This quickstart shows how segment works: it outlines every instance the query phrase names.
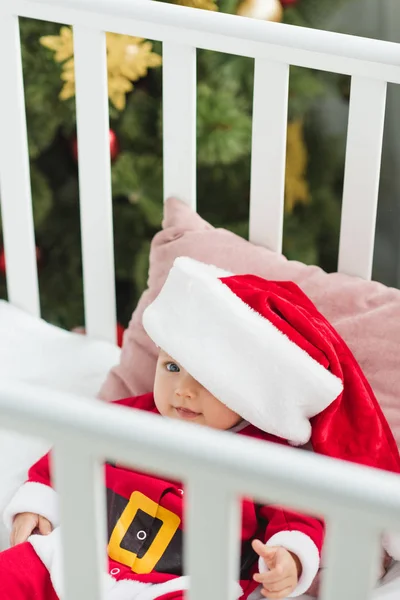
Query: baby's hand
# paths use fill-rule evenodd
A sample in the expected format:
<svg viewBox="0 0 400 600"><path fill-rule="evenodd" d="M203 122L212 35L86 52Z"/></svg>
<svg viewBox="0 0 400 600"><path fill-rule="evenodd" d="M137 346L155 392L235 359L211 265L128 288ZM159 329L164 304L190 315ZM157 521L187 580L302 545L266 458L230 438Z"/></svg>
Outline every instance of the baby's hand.
<svg viewBox="0 0 400 600"><path fill-rule="evenodd" d="M12 530L10 538L11 547L24 542L29 538L32 533L38 533L42 535L49 535L52 531L52 525L47 519L37 514L31 513L20 513L14 517Z"/></svg>
<svg viewBox="0 0 400 600"><path fill-rule="evenodd" d="M269 570L263 573L254 574L254 580L263 585L262 594L266 597L273 600L285 598L293 592L297 586L302 569L301 564L297 556L282 547L268 547L258 540L254 540L252 544L254 550L259 556L263 558Z"/></svg>

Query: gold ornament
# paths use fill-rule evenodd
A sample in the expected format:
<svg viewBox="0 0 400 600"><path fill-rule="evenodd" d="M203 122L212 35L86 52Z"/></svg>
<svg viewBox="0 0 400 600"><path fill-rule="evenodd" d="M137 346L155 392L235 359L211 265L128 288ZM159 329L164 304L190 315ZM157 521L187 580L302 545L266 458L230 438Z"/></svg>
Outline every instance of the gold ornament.
<svg viewBox="0 0 400 600"><path fill-rule="evenodd" d="M310 200L310 194L308 184L306 179L307 159L307 151L304 139L303 128L303 122L300 120L288 123L287 140L286 170L285 193L285 209L289 214L297 204L307 204Z"/></svg>
<svg viewBox="0 0 400 600"><path fill-rule="evenodd" d="M54 59L57 62L63 62L73 56L73 40L72 31L70 27L64 26L61 27L59 36L44 36L40 38L40 43L44 46L54 51L55 52Z"/></svg>
<svg viewBox="0 0 400 600"><path fill-rule="evenodd" d="M242 0L239 5L237 11L238 15L256 19L279 22L282 20L283 10L280 0Z"/></svg>
<svg viewBox="0 0 400 600"><path fill-rule="evenodd" d="M162 61L161 57L156 53L152 52L152 43L137 37L112 33L106 33L108 83L108 94L111 101L116 108L121 111L125 108L126 100L126 94L134 88L132 82L146 76L148 69L160 66ZM75 95L75 79L73 51L73 35L71 27L62 27L58 36L45 36L40 39L40 43L44 46L55 52L54 61L63 63L61 77L65 84L60 93L60 99L65 100Z"/></svg>
<svg viewBox="0 0 400 600"><path fill-rule="evenodd" d="M207 10L216 11L218 10L215 0L175 0L176 4L188 7Z"/></svg>

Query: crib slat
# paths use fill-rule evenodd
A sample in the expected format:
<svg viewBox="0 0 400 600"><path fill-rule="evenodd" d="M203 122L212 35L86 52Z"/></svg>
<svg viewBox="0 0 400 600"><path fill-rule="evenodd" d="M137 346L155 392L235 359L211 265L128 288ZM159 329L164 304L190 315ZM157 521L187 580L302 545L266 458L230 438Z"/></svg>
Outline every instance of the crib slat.
<svg viewBox="0 0 400 600"><path fill-rule="evenodd" d="M110 160L106 46L104 32L96 31L83 27L74 27L74 38L77 124L78 132L80 203L85 311L85 322L88 335L115 343L116 335L114 255Z"/></svg>
<svg viewBox="0 0 400 600"><path fill-rule="evenodd" d="M223 482L199 477L189 483L188 488L188 496L186 504L187 518L187 525L185 533L185 569L190 575L190 600L201 600L207 599L230 600L235 599L241 595L236 592L239 569L239 546L240 534L239 530L240 520L239 502L227 491L220 488Z"/></svg>
<svg viewBox="0 0 400 600"><path fill-rule="evenodd" d="M164 199L175 196L196 209L196 49L190 46L172 43L163 43L163 136L164 158Z"/></svg>
<svg viewBox="0 0 400 600"><path fill-rule="evenodd" d="M282 248L286 151L289 68L287 64L277 63L258 57L255 62L255 69L253 113L252 154L250 208L250 224L249 237L251 242L265 246L277 252L281 252Z"/></svg>
<svg viewBox="0 0 400 600"><path fill-rule="evenodd" d="M378 579L379 561L381 557L381 549L379 532L371 527L366 520L358 520L344 515L335 519L327 530L325 567L322 584L322 600L365 600L369 598L372 590Z"/></svg>
<svg viewBox="0 0 400 600"><path fill-rule="evenodd" d="M0 10L0 67L2 92L0 98L0 187L4 245L7 265L7 281L8 299L13 304L35 316L40 316L40 307L31 194L29 159L28 149L20 42L19 22L18 17L3 12L4 8Z"/></svg>
<svg viewBox="0 0 400 600"><path fill-rule="evenodd" d="M358 77L353 77L352 81L345 171L338 270L345 273L371 279L379 184L387 87L386 82Z"/></svg>
<svg viewBox="0 0 400 600"><path fill-rule="evenodd" d="M53 454L53 462L55 469L55 482L57 491L60 495L60 504L61 530L63 547L64 587L65 593L62 597L66 600L88 600L89 598L104 599L104 575L107 571L106 552L106 508L103 475L103 466L82 452L82 447L71 444L56 444Z"/></svg>
<svg viewBox="0 0 400 600"><path fill-rule="evenodd" d="M90 26L95 22L99 28L156 40L177 41L197 47L240 56L262 56L307 68L318 69L340 73L375 77L394 83L400 83L400 51L398 44L302 27L280 26L258 19L239 19L234 15L212 12L194 13L186 8L163 2L161 6L152 2L133 2L126 0L41 0L41 2L22 0L2 0L2 4L10 6L24 16L63 23L73 22Z"/></svg>

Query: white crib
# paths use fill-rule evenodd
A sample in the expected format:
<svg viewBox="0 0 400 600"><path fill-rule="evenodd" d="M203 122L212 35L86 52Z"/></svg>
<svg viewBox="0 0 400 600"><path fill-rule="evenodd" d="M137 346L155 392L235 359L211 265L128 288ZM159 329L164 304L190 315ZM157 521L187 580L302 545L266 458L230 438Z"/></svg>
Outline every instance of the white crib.
<svg viewBox="0 0 400 600"><path fill-rule="evenodd" d="M86 329L90 337L113 342L116 323L111 198L105 30L163 41L164 197L175 195L196 206L196 47L255 58L255 69L251 185L250 240L280 252L282 243L285 157L289 68L294 65L350 75L352 79L338 271L369 279L371 275L387 83L400 83L400 45L223 15L144 0L0 0L0 75L4 92L0 96L0 166L1 200L9 302L37 317L41 314L35 253L18 20L21 16L74 25L82 242ZM220 433L182 426L178 437L175 424L146 415L125 415L107 405L59 392L55 409L54 393L3 380L0 384L0 425L24 433L42 436L55 444L56 483L61 496L65 577L65 600L103 599L100 574L105 565L105 528L102 516L105 507L101 478L101 460L119 460L185 480L188 488L187 568L191 578L190 600L230 600L239 554L239 494L324 515L328 522L326 575L322 595L323 600L368 600L380 552L380 533L400 526L400 482L397 477L285 448L262 449L256 441L222 438ZM76 521L78 511L86 518Z"/></svg>

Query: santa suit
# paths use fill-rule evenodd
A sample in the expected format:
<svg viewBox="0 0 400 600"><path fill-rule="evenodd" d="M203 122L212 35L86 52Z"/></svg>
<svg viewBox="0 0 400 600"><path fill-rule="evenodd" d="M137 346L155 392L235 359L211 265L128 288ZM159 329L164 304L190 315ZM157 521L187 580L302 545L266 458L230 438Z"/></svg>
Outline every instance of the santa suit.
<svg viewBox="0 0 400 600"><path fill-rule="evenodd" d="M184 489L180 482L159 478L121 466L109 463L104 466L107 492L107 509L109 569L105 583L107 600L175 600L182 598L189 584L188 577L183 575L182 557L182 543L184 527ZM48 536L31 535L29 541L0 554L0 579L2 583L1 600L55 600L62 595L59 549L59 523L57 494L51 486L49 455L46 455L30 469L28 481L22 486L6 509L5 520L10 528L15 514L26 512L38 513L48 519L56 529ZM257 587L251 576L258 570L258 557L251 548L251 541L257 537L272 546L283 546L297 555L302 563L302 575L293 595L297 596L307 591L317 573L325 528L321 521L273 506L261 506L248 499L242 501L241 561L237 598L247 599ZM237 434L283 444L283 440L268 434L245 422L235 430ZM157 413L152 394L117 402L124 406Z"/></svg>

